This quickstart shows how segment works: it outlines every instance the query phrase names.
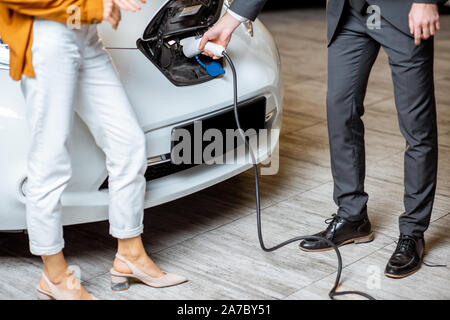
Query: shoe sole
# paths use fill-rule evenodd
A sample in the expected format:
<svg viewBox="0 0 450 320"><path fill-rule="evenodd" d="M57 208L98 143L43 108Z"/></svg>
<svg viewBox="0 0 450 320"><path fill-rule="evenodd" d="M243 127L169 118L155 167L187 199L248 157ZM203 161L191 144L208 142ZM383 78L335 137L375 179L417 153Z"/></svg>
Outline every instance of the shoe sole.
<svg viewBox="0 0 450 320"><path fill-rule="evenodd" d="M421 269L423 261L423 257L422 256L422 261L418 266L417 268L413 270L406 274L400 275L396 275L390 274L386 272L384 272L385 276L392 279L400 279L408 277L419 271Z"/></svg>
<svg viewBox="0 0 450 320"><path fill-rule="evenodd" d="M374 232L373 232L367 236L349 239L338 245L337 246L338 248L351 243L360 244L372 242L374 239ZM306 249L300 246L299 247L302 251L309 252L324 252L334 250L334 248L333 247L320 249Z"/></svg>
<svg viewBox="0 0 450 320"><path fill-rule="evenodd" d="M55 299L51 294L41 289L37 289L37 299L40 300L55 300Z"/></svg>
<svg viewBox="0 0 450 320"><path fill-rule="evenodd" d="M386 277L393 279L400 279L408 277L412 275L421 269L420 268L420 267L406 274L402 275L394 275L384 272L386 273L384 273Z"/></svg>
<svg viewBox="0 0 450 320"><path fill-rule="evenodd" d="M160 285L150 284L132 274L123 274L118 272L113 269L110 270L111 282L111 290L115 292L122 292L128 290L130 287L130 282L136 282L144 284L152 288L160 289L172 287L180 285L189 281L187 279L179 283L164 285Z"/></svg>

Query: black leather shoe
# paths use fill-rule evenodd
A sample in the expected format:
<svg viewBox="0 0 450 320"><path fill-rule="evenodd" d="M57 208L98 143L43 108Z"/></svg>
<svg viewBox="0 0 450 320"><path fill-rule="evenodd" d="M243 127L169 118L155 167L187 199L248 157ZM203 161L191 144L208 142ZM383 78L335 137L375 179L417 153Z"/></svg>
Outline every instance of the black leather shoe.
<svg viewBox="0 0 450 320"><path fill-rule="evenodd" d="M350 221L333 214L333 218L325 220L329 225L327 229L315 235L323 237L333 242L338 247L351 243L355 243L355 244L371 242L374 238L374 234L371 230L371 224L368 218L355 222ZM309 252L316 252L327 251L333 249L328 243L322 240L303 240L299 246L301 250Z"/></svg>
<svg viewBox="0 0 450 320"><path fill-rule="evenodd" d="M406 277L418 271L422 264L424 253L425 243L423 238L419 238L403 235L401 235L394 253L390 259L386 267L385 271L385 275L388 277L397 279Z"/></svg>

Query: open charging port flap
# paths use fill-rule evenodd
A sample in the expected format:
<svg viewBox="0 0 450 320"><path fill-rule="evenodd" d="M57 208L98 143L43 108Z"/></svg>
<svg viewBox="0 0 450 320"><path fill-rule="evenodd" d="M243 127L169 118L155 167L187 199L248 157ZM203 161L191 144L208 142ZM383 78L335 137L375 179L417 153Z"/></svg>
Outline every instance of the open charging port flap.
<svg viewBox="0 0 450 320"><path fill-rule="evenodd" d="M214 79L198 62L195 58L186 58L183 53L180 43L182 39L194 36L201 36L213 25L217 22L220 17L223 5L223 0L172 0L166 4L149 24L145 30L143 37L137 41L137 47L171 82L177 86L188 86L203 83ZM204 64L208 64L213 61L209 57L201 56L200 58ZM223 59L218 61L223 66Z"/></svg>

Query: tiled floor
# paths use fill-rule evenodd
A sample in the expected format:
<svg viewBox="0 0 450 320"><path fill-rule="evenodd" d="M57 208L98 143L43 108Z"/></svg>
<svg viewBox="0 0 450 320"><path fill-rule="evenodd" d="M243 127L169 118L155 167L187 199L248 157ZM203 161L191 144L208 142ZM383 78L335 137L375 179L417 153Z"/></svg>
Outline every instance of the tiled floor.
<svg viewBox="0 0 450 320"><path fill-rule="evenodd" d="M125 293L110 292L108 272L114 255L115 241L108 237L108 223L101 223L65 228L67 246L65 252L71 265L77 266L81 271L81 278L88 290L101 299L326 299L335 277L336 261L334 253L307 254L299 251L295 244L273 253L264 253L258 246L254 208L252 172L247 172L224 183L181 200L147 211L145 243L157 263L165 270L186 275L191 280L187 284L169 289L153 289L137 284ZM278 176L264 177L262 183L264 230L267 244L275 244L289 237L317 232L336 209L332 199L332 180L330 171L325 109L326 77L326 62L325 17L323 9L280 11L263 14L262 19L273 33L278 43L284 66L283 73L286 88L284 125L281 142L281 167ZM367 181L365 186L370 194L369 213L377 234L374 242L363 245L350 245L342 248L344 265L342 289L355 289L365 291L380 299L450 299L450 274L448 268L423 268L416 274L404 280L392 280L384 277L383 269L394 248L398 234L397 217L402 211L403 174L402 153L405 145L398 128L393 99L392 87L386 56L382 52L375 66L371 77L366 104ZM444 264L450 262L450 97L450 16L443 16L442 29L436 41L436 72L440 133L440 164L439 183L432 225L426 236L428 246L426 260ZM0 234L0 299L33 299L35 286L41 270L40 260L28 254L27 239L23 234Z"/></svg>

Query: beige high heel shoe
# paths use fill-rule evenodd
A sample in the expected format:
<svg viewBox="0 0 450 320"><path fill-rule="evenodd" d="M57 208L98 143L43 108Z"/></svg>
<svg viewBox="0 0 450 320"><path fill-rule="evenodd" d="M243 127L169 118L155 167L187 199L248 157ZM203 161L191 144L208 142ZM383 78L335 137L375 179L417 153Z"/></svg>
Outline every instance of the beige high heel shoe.
<svg viewBox="0 0 450 320"><path fill-rule="evenodd" d="M174 286L184 283L188 281L185 277L172 274L165 273L165 275L161 277L157 278L152 277L145 273L134 265L128 260L122 256L116 253L116 257L123 262L128 266L132 273L126 274L118 272L113 268L110 270L111 276L111 289L114 291L123 291L129 289L129 279L136 279L147 285L151 287L158 288L162 288Z"/></svg>
<svg viewBox="0 0 450 320"><path fill-rule="evenodd" d="M41 289L39 285L37 287L37 296L38 300L74 300L70 298L65 296L47 277L43 271L42 276L44 280L47 284L50 290L50 292L45 291ZM91 295L93 299L94 300L98 300L97 298Z"/></svg>

